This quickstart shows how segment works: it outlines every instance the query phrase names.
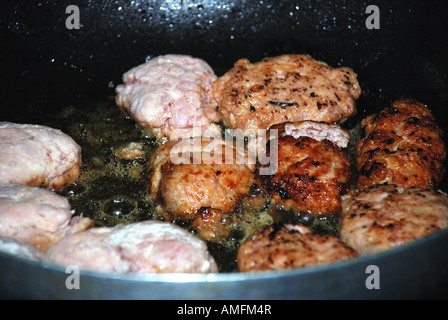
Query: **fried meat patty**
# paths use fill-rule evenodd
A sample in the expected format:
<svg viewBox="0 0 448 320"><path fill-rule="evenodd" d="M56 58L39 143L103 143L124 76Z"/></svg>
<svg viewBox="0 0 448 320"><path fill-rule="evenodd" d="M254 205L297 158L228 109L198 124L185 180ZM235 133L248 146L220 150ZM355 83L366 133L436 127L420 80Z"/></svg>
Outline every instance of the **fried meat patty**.
<svg viewBox="0 0 448 320"><path fill-rule="evenodd" d="M10 184L6 185L0 185L0 237L7 237L16 239L27 244L31 245L40 251L44 251L63 237L69 234L76 233L91 227L93 223L91 219L78 216L74 216L69 203L67 199L60 195L46 189L19 184Z"/></svg>
<svg viewBox="0 0 448 320"><path fill-rule="evenodd" d="M82 162L81 147L68 135L57 129L41 125L24 124L20 124L8 122L0 122L0 184L19 183L39 187L41 186L56 190L60 189L76 181L80 173L80 167Z"/></svg>
<svg viewBox="0 0 448 320"><path fill-rule="evenodd" d="M216 272L218 269L215 261L208 251L204 242L187 231L171 223L156 221L145 221L129 224L121 224L114 227L103 227L93 228L64 238L48 250L46 254L46 259L62 265L77 265L82 269L108 272L149 274L156 273L203 273Z"/></svg>
<svg viewBox="0 0 448 320"><path fill-rule="evenodd" d="M338 213L341 208L341 197L347 190L350 180L350 163L345 152L326 139L320 141L304 136L297 138L290 136L283 136L278 139L278 158L276 172L271 175L260 175L262 184L271 199L272 204L301 213L309 213L323 215L330 215Z"/></svg>
<svg viewBox="0 0 448 320"><path fill-rule="evenodd" d="M156 150L148 162L148 172L149 184L147 190L152 200L156 205L156 210L166 221L192 221L201 235L207 238L220 234L221 221L225 220L230 223L229 219L223 219L228 213L231 217L233 212L242 199L247 196L252 186L256 184L255 169L255 160L250 161L244 148L238 149L235 144L226 140L216 138L209 141L202 140L197 144L192 140L184 140L185 144L175 141L169 141ZM241 154L242 158L238 158L237 154ZM197 163L193 160L198 156ZM230 154L230 158L226 159Z"/></svg>
<svg viewBox="0 0 448 320"><path fill-rule="evenodd" d="M249 238L239 247L237 255L237 262L239 270L243 272L249 271L272 270L279 270L296 268L334 262L355 257L357 253L333 235L327 235L313 234L309 228L299 224L295 225L289 224L276 224L266 227L255 233Z"/></svg>
<svg viewBox="0 0 448 320"><path fill-rule="evenodd" d="M266 129L275 124L308 120L332 123L338 123L351 116L356 112L355 100L360 96L361 91L356 74L348 67L332 68L323 62L314 60L311 56L290 54L267 58L259 62L253 63L246 59L241 59L236 62L233 68L213 82L212 88L213 96L218 104L224 124L231 128L250 129Z"/></svg>
<svg viewBox="0 0 448 320"><path fill-rule="evenodd" d="M211 84L216 77L211 67L204 60L185 55L169 54L156 57L142 64L131 69L123 74L123 84L116 86L116 104L124 113L129 115L140 127L151 128L159 139L174 138L201 135L204 131L219 132L219 128L215 122L219 121L219 115L216 111L216 104L211 97Z"/></svg>
<svg viewBox="0 0 448 320"><path fill-rule="evenodd" d="M448 227L448 197L443 193L437 191L415 187L407 188L394 185L376 185L344 197L340 231L340 239L362 255L371 254L404 244Z"/></svg>
<svg viewBox="0 0 448 320"><path fill-rule="evenodd" d="M28 259L33 260L43 260L43 253L31 245L12 237L8 237L0 236L0 252L6 253L11 255Z"/></svg>
<svg viewBox="0 0 448 320"><path fill-rule="evenodd" d="M356 163L359 174L356 186L361 189L377 184L394 184L406 187L436 188L440 182L445 171L443 165L446 156L446 152L442 137L442 131L438 126L431 112L427 106L414 100L406 99L393 102L391 106L387 107L377 114L370 115L363 120L361 124L365 131L366 136L356 144Z"/></svg>

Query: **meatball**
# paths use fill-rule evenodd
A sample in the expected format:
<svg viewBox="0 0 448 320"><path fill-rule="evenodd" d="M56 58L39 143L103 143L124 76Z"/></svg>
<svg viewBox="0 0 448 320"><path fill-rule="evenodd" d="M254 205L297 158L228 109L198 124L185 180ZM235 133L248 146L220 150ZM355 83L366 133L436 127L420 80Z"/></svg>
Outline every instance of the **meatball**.
<svg viewBox="0 0 448 320"><path fill-rule="evenodd" d="M121 224L114 227L98 227L65 237L47 251L46 258L55 263L63 265L78 265L81 269L107 272L147 274L158 273L208 273L217 271L216 262L207 250L207 246L204 242L187 231L171 223L156 221L144 221L130 224Z"/></svg>
<svg viewBox="0 0 448 320"><path fill-rule="evenodd" d="M343 210L341 219L340 238L362 255L370 254L401 245L448 227L448 197L440 192L416 187L406 188L394 185L376 185L346 196L343 202Z"/></svg>
<svg viewBox="0 0 448 320"><path fill-rule="evenodd" d="M193 139L184 139L180 142L174 141L169 141L156 150L148 162L148 176L149 180L148 191L152 200L157 205L156 209L166 221L189 221L198 226L207 226L208 231L197 229L203 235L208 234L209 236L217 232L224 235L226 231L218 232L217 228L221 228L221 221L231 222L232 214L242 199L247 196L250 189L256 182L255 173L255 160L251 159L243 146L239 147L231 141L216 138L209 141L200 139L197 144ZM215 229L211 234L210 228ZM198 219L202 220L194 222Z"/></svg>
<svg viewBox="0 0 448 320"><path fill-rule="evenodd" d="M319 141L323 140L327 140L331 142L337 146L341 148L346 148L350 141L350 136L349 131L337 125L311 121L302 121L304 122L291 123L287 123L283 124L284 135L290 135L296 138L300 137L305 136L312 138Z"/></svg>
<svg viewBox="0 0 448 320"><path fill-rule="evenodd" d="M356 111L355 100L362 94L356 75L352 69L344 67L338 68L332 68L323 62L317 61L306 55L296 55L292 54L266 58L259 62L253 63L246 59L241 59L236 62L233 68L213 82L213 96L217 102L225 125L233 128L248 129L267 129L273 125L286 122L293 122L309 120L319 122L338 123L353 115Z"/></svg>
<svg viewBox="0 0 448 320"><path fill-rule="evenodd" d="M314 234L306 227L302 225L282 224L275 224L266 227L255 233L249 238L239 247L237 255L237 262L239 271L280 270L304 267L334 262L347 259L351 259L357 255L355 251L346 245L334 235L326 235Z"/></svg>
<svg viewBox="0 0 448 320"><path fill-rule="evenodd" d="M81 162L81 147L69 136L59 130L42 125L20 124L5 122L0 122L0 184L19 183L38 187L43 186L56 190L60 189L74 182L79 177Z"/></svg>
<svg viewBox="0 0 448 320"><path fill-rule="evenodd" d="M278 157L275 174L269 175L260 175L262 185L271 198L273 204L298 213L308 213L320 215L331 215L339 213L341 209L341 196L346 193L350 182L350 163L345 152L327 140L320 141L307 137L280 136L278 140ZM268 149L268 153L273 151Z"/></svg>
<svg viewBox="0 0 448 320"><path fill-rule="evenodd" d="M356 144L356 163L359 174L357 181L357 187L361 189L377 184L394 184L406 187L436 188L442 179L444 172L443 164L446 156L446 152L442 137L442 131L437 125L428 107L414 100L406 99L393 102L391 106L384 109L377 114L369 116L362 121L362 126L365 130L366 136Z"/></svg>
<svg viewBox="0 0 448 320"><path fill-rule="evenodd" d="M212 134L221 131L216 123L220 118L216 110L216 104L211 98L211 84L216 77L211 67L204 60L185 55L170 54L156 57L124 73L123 78L123 84L116 86L116 103L119 108L137 122L140 127L151 128L159 139L174 138L201 135L204 131L208 131Z"/></svg>
<svg viewBox="0 0 448 320"><path fill-rule="evenodd" d="M0 251L14 256L25 258L31 260L43 260L44 258L43 253L39 251L34 247L28 244L11 237L0 237Z"/></svg>
<svg viewBox="0 0 448 320"><path fill-rule="evenodd" d="M40 251L44 251L63 237L69 234L78 232L89 228L93 223L91 219L78 216L74 216L69 203L67 199L49 190L18 184L10 184L6 185L0 185L0 236L13 238L21 241L33 246Z"/></svg>
<svg viewBox="0 0 448 320"><path fill-rule="evenodd" d="M274 130L277 130L275 135L272 137L287 136L291 136L295 138L304 137L309 137L317 141L326 140L341 148L346 148L348 145L351 139L349 131L336 124L330 124L322 122L308 121L302 121L290 123L288 122L271 126L266 135L264 142L267 140L272 138L270 133ZM266 151L264 147L262 151Z"/></svg>

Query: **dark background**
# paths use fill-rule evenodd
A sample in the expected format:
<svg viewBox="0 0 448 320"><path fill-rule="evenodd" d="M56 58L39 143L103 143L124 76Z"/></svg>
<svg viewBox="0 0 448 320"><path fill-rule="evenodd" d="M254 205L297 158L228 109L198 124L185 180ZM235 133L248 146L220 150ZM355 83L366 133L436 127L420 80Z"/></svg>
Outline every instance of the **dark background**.
<svg viewBox="0 0 448 320"><path fill-rule="evenodd" d="M120 82L122 73L156 55L170 53L188 54L205 59L219 75L232 66L237 59L245 57L255 62L263 57L287 53L307 53L332 65L352 67L358 74L364 93L358 104L361 116L383 106L390 100L404 96L414 98L428 104L440 118L443 127L448 124L444 118L447 102L447 25L448 7L445 1L267 1L242 1L216 0L184 1L180 0L90 1L71 0L67 1L9 1L1 4L0 43L3 84L1 88L2 104L1 120L31 120L63 105L74 104L85 98L113 93L113 87ZM368 30L364 24L368 16L364 11L372 3L380 8L380 30ZM69 15L64 12L68 5L77 5L80 10L81 29L67 30L65 21Z"/></svg>

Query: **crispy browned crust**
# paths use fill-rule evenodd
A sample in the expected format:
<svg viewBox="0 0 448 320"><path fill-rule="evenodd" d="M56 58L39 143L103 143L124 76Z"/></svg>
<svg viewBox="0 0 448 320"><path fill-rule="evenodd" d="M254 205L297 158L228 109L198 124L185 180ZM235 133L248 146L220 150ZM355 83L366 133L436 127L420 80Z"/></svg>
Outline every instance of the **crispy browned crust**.
<svg viewBox="0 0 448 320"><path fill-rule="evenodd" d="M352 258L356 256L356 252L333 235L324 235L314 234L306 227L302 225L289 225L275 224L264 228L254 234L240 246L237 256L238 267L240 271L275 270L289 269L321 264Z"/></svg>
<svg viewBox="0 0 448 320"><path fill-rule="evenodd" d="M218 161L211 163L203 160L199 163L173 163L170 155L178 143L177 141L169 141L159 148L151 157L148 162L148 178L149 182L147 190L151 199L154 203L156 212L164 221L188 222L201 238L208 240L220 239L225 238L229 235L235 221L234 214L243 200L250 196L249 194L252 187L260 184L254 172L256 164L240 163L237 159L237 151L233 148L233 161L226 163L225 154L215 154ZM204 140L201 144L202 156L205 156L205 151L209 143ZM234 145L230 142L226 142L230 146Z"/></svg>
<svg viewBox="0 0 448 320"><path fill-rule="evenodd" d="M412 241L448 227L448 198L445 194L432 190L414 187L406 188L395 185L375 185L346 196L343 202L343 211L341 217L340 238L361 255L370 254L408 243Z"/></svg>
<svg viewBox="0 0 448 320"><path fill-rule="evenodd" d="M252 129L266 129L278 123L310 120L332 123L341 121L353 115L356 111L355 100L362 94L356 75L352 69L344 67L338 68L332 68L324 62L314 60L311 56L290 54L266 58L259 62L253 63L246 59L241 59L237 61L232 69L212 83L212 90L214 98L218 104L225 124L231 128Z"/></svg>
<svg viewBox="0 0 448 320"><path fill-rule="evenodd" d="M425 188L436 188L442 179L444 172L443 164L446 156L446 152L442 137L442 131L437 125L435 120L427 106L414 100L405 99L397 101L377 114L369 116L362 121L362 126L365 130L366 136L357 143L356 150L357 154L356 163L359 174L356 186L361 189L377 184L395 184L405 187L415 186Z"/></svg>
<svg viewBox="0 0 448 320"><path fill-rule="evenodd" d="M341 208L341 197L347 190L350 180L350 163L346 155L342 150L326 140L318 141L308 137L301 137L296 139L290 136L285 136L278 139L278 161L277 172L272 175L262 175L261 179L264 187L274 203L286 209L301 213L310 213L324 215L338 214Z"/></svg>

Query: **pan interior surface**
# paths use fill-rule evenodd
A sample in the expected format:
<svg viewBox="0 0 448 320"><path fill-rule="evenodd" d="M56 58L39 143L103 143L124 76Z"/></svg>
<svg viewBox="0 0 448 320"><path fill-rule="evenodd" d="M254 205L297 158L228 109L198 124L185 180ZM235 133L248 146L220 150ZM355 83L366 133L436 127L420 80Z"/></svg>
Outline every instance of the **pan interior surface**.
<svg viewBox="0 0 448 320"><path fill-rule="evenodd" d="M121 75L130 68L158 55L172 53L187 54L206 60L220 76L240 58L257 61L265 57L289 53L308 54L333 66L349 66L356 72L363 92L357 103L358 113L344 125L356 135L356 126L362 118L381 109L400 97L415 99L429 105L442 129L448 131L448 65L446 59L448 51L445 47L447 5L441 1L432 6L416 1L383 1L376 4L380 11L380 29L368 29L366 8L371 4L366 1L347 2L284 1L272 3L265 1L249 1L242 3L231 1L109 1L102 3L91 1L70 2L64 0L56 3L12 2L3 5L4 14L1 23L2 42L0 46L8 81L1 87L5 103L0 112L2 121L47 124L70 134L83 148L83 176L78 182L61 192L68 197L76 211L91 217L100 225L112 225L154 218L152 205L147 198L145 168L147 158L157 146L152 136L141 130L114 105L114 87L121 82ZM242 235L237 235L226 244L211 244L210 249L221 263L221 275L188 277L186 282L203 283L254 281L280 276L291 279L298 275L314 280L313 273L319 274L323 270L340 270L351 263L312 268L302 271L291 271L260 275L235 274L234 254ZM65 26L67 7L74 4L80 8L81 29L68 30ZM132 141L145 149L142 157L130 160L120 157L118 152ZM321 232L334 232L338 220L323 221L307 220ZM161 277L160 282L183 283L180 275L171 280ZM385 253L377 261L394 260L393 254ZM439 188L448 190L446 177ZM159 282L150 277L142 282ZM430 241L437 244L436 234ZM92 273L91 278L104 278ZM445 272L441 280L448 280Z"/></svg>

